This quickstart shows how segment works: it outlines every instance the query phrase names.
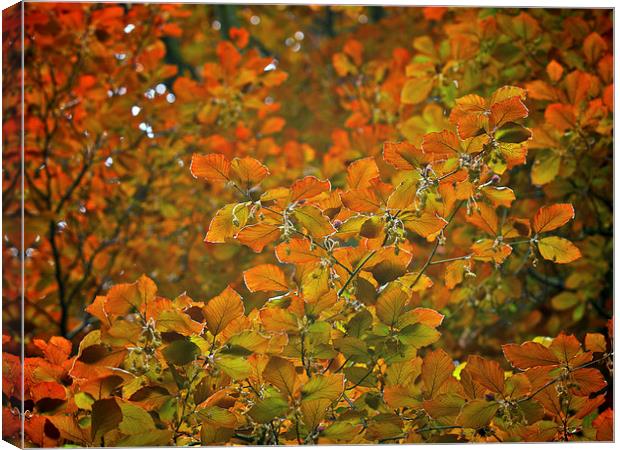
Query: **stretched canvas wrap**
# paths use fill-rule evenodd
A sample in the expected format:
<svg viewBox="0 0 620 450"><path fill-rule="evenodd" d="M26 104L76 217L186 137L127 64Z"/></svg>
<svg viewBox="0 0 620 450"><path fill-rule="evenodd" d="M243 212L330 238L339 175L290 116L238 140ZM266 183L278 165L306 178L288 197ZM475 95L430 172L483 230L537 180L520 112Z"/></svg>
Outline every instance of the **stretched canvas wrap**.
<svg viewBox="0 0 620 450"><path fill-rule="evenodd" d="M613 276L613 26L611 9L520 9L516 8L74 3L20 3L3 11L3 56L2 405L3 439L19 447L46 447L357 444L578 441L613 441Z"/></svg>

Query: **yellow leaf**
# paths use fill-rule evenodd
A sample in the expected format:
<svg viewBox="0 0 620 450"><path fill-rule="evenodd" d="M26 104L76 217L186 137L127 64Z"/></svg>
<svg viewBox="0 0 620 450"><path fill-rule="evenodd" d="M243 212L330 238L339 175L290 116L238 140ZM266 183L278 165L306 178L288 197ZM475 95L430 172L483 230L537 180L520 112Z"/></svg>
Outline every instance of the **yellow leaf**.
<svg viewBox="0 0 620 450"><path fill-rule="evenodd" d="M572 262L580 258L581 254L580 250L571 242L563 238L552 236L538 240L538 248L543 258L547 259L559 264L564 264Z"/></svg>
<svg viewBox="0 0 620 450"><path fill-rule="evenodd" d="M216 214L211 221L208 231L205 238L205 242L216 243L224 243L228 239L232 239L242 227L246 225L249 215L249 209L246 203L240 203L238 204L229 204L218 210Z"/></svg>
<svg viewBox="0 0 620 450"><path fill-rule="evenodd" d="M308 232L313 238L320 239L336 231L327 217L323 214L321 210L311 205L307 205L295 208L293 215L297 220Z"/></svg>
<svg viewBox="0 0 620 450"><path fill-rule="evenodd" d="M309 430L314 430L321 422L324 417L331 402L330 400L320 399L313 400L302 400L301 405L301 410L304 423Z"/></svg>
<svg viewBox="0 0 620 450"><path fill-rule="evenodd" d="M434 78L415 78L407 80L401 92L401 102L405 104L417 104L426 100L433 88L434 82Z"/></svg>
<svg viewBox="0 0 620 450"><path fill-rule="evenodd" d="M414 232L423 237L426 238L435 234L442 230L448 222L436 214L425 211L419 216L412 212L403 213L400 217L406 229L410 231Z"/></svg>
<svg viewBox="0 0 620 450"><path fill-rule="evenodd" d="M561 158L556 152L547 152L543 153L538 153L532 166L531 175L532 183L538 185L544 185L554 180L557 176L560 169Z"/></svg>
<svg viewBox="0 0 620 450"><path fill-rule="evenodd" d="M492 187L488 186L481 189L482 193L487 197L494 207L503 206L510 208L511 204L516 198L514 192L511 188L505 187Z"/></svg>

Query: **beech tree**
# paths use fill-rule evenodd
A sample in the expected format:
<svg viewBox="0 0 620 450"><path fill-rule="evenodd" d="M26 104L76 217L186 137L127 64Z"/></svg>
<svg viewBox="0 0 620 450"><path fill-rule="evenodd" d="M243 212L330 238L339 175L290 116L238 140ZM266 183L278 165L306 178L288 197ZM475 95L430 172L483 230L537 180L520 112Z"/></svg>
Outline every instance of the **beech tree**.
<svg viewBox="0 0 620 450"><path fill-rule="evenodd" d="M3 147L3 407L4 439L21 443L20 413L24 413L23 439L30 446L146 446L163 445L575 441L613 441L611 374L613 356L612 285L613 29L610 10L262 6L26 3L22 45L18 8L3 13ZM25 55L23 111L16 62ZM24 258L25 289L22 293L20 258ZM25 233L21 244L22 194ZM19 139L24 114L24 143Z"/></svg>

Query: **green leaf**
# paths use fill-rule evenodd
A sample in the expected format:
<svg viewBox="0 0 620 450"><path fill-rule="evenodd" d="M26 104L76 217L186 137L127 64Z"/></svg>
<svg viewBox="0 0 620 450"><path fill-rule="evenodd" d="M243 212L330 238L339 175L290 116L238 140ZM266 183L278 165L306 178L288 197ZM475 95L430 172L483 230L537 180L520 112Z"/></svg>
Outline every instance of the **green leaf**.
<svg viewBox="0 0 620 450"><path fill-rule="evenodd" d="M208 423L204 423L201 428L200 432L201 444L206 445L221 444L228 443L234 434L235 430L230 428L219 427Z"/></svg>
<svg viewBox="0 0 620 450"><path fill-rule="evenodd" d="M489 424L499 409L499 405L497 402L493 402L480 399L475 399L464 405L457 419L457 423L466 428L470 428L479 429Z"/></svg>
<svg viewBox="0 0 620 450"><path fill-rule="evenodd" d="M368 362L370 358L369 352L367 346L365 342L355 337L348 336L337 342L337 348L345 357L351 361L356 362Z"/></svg>
<svg viewBox="0 0 620 450"><path fill-rule="evenodd" d="M526 141L531 138L532 134L530 130L517 123L513 122L508 122L500 127L495 133L495 137L498 141L506 143L520 143Z"/></svg>
<svg viewBox="0 0 620 450"><path fill-rule="evenodd" d="M575 306L580 301L578 297L573 293L568 291L565 291L555 296L551 299L551 303L554 309L560 311L566 310L571 308Z"/></svg>
<svg viewBox="0 0 620 450"><path fill-rule="evenodd" d="M371 369L365 367L353 366L344 369L344 373L347 381L355 385L366 387L375 387L377 384L377 379Z"/></svg>
<svg viewBox="0 0 620 450"><path fill-rule="evenodd" d="M216 406L210 406L200 410L196 414L202 421L212 425L228 428L235 428L237 424L237 419L235 415L231 412L226 409Z"/></svg>
<svg viewBox="0 0 620 450"><path fill-rule="evenodd" d="M362 424L355 424L348 422L339 421L334 423L325 429L321 434L323 436L329 439L340 441L347 443L352 441L360 432L362 428Z"/></svg>
<svg viewBox="0 0 620 450"><path fill-rule="evenodd" d="M324 399L333 401L340 397L344 388L344 378L342 374L332 374L328 375L315 375L302 387L302 397L306 400L313 400Z"/></svg>
<svg viewBox="0 0 620 450"><path fill-rule="evenodd" d="M401 330L398 336L399 339L403 344L412 346L416 348L421 348L438 341L441 335L435 328L419 323L407 326Z"/></svg>
<svg viewBox="0 0 620 450"><path fill-rule="evenodd" d="M286 398L279 394L280 393L275 393L258 400L248 412L251 418L260 423L267 423L276 418L285 416L289 407Z"/></svg>
<svg viewBox="0 0 620 450"><path fill-rule="evenodd" d="M144 409L129 403L123 402L120 406L123 418L118 427L121 432L129 435L138 434L146 430L155 429L155 424L151 416Z"/></svg>
<svg viewBox="0 0 620 450"><path fill-rule="evenodd" d="M381 322L389 326L395 326L398 322L398 321L406 310L409 295L396 284L390 284L382 293L376 303L376 313Z"/></svg>
<svg viewBox="0 0 620 450"><path fill-rule="evenodd" d="M352 336L359 337L372 326L372 315L368 310L364 309L358 313L347 323L346 327L348 335Z"/></svg>
<svg viewBox="0 0 620 450"><path fill-rule="evenodd" d="M85 392L77 392L74 397L74 401L79 408L85 410L92 411L92 406L95 400L91 395Z"/></svg>
<svg viewBox="0 0 620 450"><path fill-rule="evenodd" d="M163 351L164 356L169 363L176 365L183 365L188 364L196 359L196 358L200 353L199 347L191 341L185 339L181 339L171 342Z"/></svg>
<svg viewBox="0 0 620 450"><path fill-rule="evenodd" d="M251 371L251 367L249 362L245 358L231 355L220 355L215 360L216 366L219 368L234 380L244 379L248 377Z"/></svg>
<svg viewBox="0 0 620 450"><path fill-rule="evenodd" d="M147 431L140 430L140 432L123 438L116 442L115 445L119 447L141 447L162 446L171 445L171 441L173 434L172 430L151 429Z"/></svg>

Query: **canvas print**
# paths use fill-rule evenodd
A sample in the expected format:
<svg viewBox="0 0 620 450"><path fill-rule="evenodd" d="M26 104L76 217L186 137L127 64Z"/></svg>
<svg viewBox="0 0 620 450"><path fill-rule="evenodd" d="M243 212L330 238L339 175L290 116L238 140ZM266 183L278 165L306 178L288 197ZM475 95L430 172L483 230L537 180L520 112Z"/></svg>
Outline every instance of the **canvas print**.
<svg viewBox="0 0 620 450"><path fill-rule="evenodd" d="M56 447L476 443L613 441L613 26L612 9L344 6L21 2L3 11L2 439L21 447Z"/></svg>

